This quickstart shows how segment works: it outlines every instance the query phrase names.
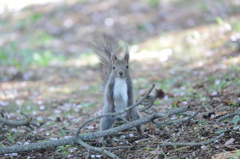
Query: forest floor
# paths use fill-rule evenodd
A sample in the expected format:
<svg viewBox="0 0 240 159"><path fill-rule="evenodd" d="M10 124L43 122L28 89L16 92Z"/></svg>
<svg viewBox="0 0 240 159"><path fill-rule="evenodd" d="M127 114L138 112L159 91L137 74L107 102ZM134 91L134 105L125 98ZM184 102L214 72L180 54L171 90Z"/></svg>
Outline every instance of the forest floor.
<svg viewBox="0 0 240 159"><path fill-rule="evenodd" d="M26 144L48 140L53 140L73 135L78 126L87 119L100 114L103 104L103 92L99 75L99 67L97 58L87 43L95 38L94 33L100 31L110 33L129 44L133 80L137 101L154 84L165 92L165 98L156 100L152 109L159 112L188 105L194 110L190 114L196 112L202 105L204 109L190 122L166 126L167 133L149 124L144 125L144 139L137 139L135 129L126 131L127 139L119 139L115 136L108 146L129 145L135 149L126 149L112 150L112 152L121 158L205 158L238 158L240 154L239 118L240 90L240 2L235 0L218 1L178 0L165 0L160 2L156 0L127 1L109 0L104 1L96 0L83 1L71 0L69 1L58 1L46 4L35 4L19 10L10 9L0 15L0 112L12 120L19 120L24 118L20 113L30 116L42 126L32 131L26 127L12 127L8 126L0 128L0 148L18 144ZM89 151L78 145L67 145L36 151L15 153L0 155L0 158L85 158ZM207 141L216 137L224 132L223 137L208 144L196 146L158 146L162 143L173 142L198 143ZM99 120L83 128L81 133L91 133L99 130ZM91 152L90 158L107 158L106 156L95 152ZM185 118L183 114L170 116L167 120L173 120ZM219 122L217 121L220 117L233 113L237 113ZM88 143L94 146L94 141Z"/></svg>

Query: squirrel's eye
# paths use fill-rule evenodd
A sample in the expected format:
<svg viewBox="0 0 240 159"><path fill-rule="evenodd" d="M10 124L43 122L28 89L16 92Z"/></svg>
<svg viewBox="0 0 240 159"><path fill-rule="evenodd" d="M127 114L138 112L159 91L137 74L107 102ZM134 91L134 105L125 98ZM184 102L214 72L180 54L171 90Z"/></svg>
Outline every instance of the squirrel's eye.
<svg viewBox="0 0 240 159"><path fill-rule="evenodd" d="M115 66L113 66L113 69L115 69Z"/></svg>
<svg viewBox="0 0 240 159"><path fill-rule="evenodd" d="M127 68L129 68L128 64L126 67Z"/></svg>

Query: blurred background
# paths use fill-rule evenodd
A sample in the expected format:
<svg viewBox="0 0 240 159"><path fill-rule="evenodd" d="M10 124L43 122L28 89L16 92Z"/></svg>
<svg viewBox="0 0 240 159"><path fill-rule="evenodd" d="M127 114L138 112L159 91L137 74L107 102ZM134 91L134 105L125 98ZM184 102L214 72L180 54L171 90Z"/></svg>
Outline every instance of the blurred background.
<svg viewBox="0 0 240 159"><path fill-rule="evenodd" d="M165 109L188 104L205 103L211 101L213 96L221 96L223 91L234 101L240 101L239 90L240 82L239 78L240 48L240 0L114 0L24 0L20 1L12 0L0 0L0 112L7 114L11 118L20 118L19 112L23 112L29 115L34 115L37 120L46 121L46 125L50 125L58 116L70 128L75 129L79 122L95 114L100 114L103 103L103 95L98 70L98 61L94 53L87 44L96 38L93 33L100 32L110 33L129 44L131 58L131 65L137 99L154 83L167 94L162 101L156 101L157 108L160 112ZM94 124L94 130L99 128ZM48 131L55 131L53 127Z"/></svg>

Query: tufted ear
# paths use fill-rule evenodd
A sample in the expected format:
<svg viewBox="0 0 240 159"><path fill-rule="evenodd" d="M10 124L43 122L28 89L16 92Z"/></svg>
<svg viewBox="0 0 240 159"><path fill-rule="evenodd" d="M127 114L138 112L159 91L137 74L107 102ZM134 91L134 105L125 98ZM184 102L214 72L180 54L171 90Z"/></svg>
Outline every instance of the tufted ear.
<svg viewBox="0 0 240 159"><path fill-rule="evenodd" d="M129 54L127 50L126 52L123 59L124 59L124 62L125 60L128 64L129 60Z"/></svg>
<svg viewBox="0 0 240 159"><path fill-rule="evenodd" d="M117 59L118 60L115 54L113 54L111 55L112 63L113 65Z"/></svg>

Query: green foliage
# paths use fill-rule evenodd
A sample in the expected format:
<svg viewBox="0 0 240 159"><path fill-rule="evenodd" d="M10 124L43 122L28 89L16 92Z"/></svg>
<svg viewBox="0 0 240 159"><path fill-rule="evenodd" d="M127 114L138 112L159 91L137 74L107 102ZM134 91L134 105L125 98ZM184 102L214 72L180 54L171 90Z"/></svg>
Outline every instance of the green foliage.
<svg viewBox="0 0 240 159"><path fill-rule="evenodd" d="M58 149L55 151L60 152L62 152L60 153L64 156L67 156L69 154L68 149L68 148L72 146L70 145L67 145L63 146L58 146Z"/></svg>
<svg viewBox="0 0 240 159"><path fill-rule="evenodd" d="M42 15L43 14L39 13L36 12L35 14L34 12L30 18L32 23L34 23L39 20L42 16Z"/></svg>
<svg viewBox="0 0 240 159"><path fill-rule="evenodd" d="M233 120L232 118L232 123L236 126L237 125L240 118L237 114L236 116L234 116Z"/></svg>
<svg viewBox="0 0 240 159"><path fill-rule="evenodd" d="M157 101L156 99L154 102L154 105L158 105L159 103L158 99Z"/></svg>
<svg viewBox="0 0 240 159"><path fill-rule="evenodd" d="M238 32L240 32L240 22L236 21L238 22L235 22L231 24L233 29L234 30Z"/></svg>
<svg viewBox="0 0 240 159"><path fill-rule="evenodd" d="M167 154L163 152L165 151L160 151L163 156L164 154L164 158L166 159L170 158L166 155Z"/></svg>
<svg viewBox="0 0 240 159"><path fill-rule="evenodd" d="M239 156L240 156L240 150L237 150L236 155Z"/></svg>
<svg viewBox="0 0 240 159"><path fill-rule="evenodd" d="M146 150L151 151L155 150L153 149L155 148L146 147Z"/></svg>
<svg viewBox="0 0 240 159"><path fill-rule="evenodd" d="M221 17L217 16L216 19L216 20L219 25L223 25L224 23L223 19Z"/></svg>
<svg viewBox="0 0 240 159"><path fill-rule="evenodd" d="M83 108L87 108L92 107L96 105L95 103L81 103L81 104Z"/></svg>
<svg viewBox="0 0 240 159"><path fill-rule="evenodd" d="M6 66L14 66L20 70L22 71L26 69L27 67L32 66L47 66L53 62L53 61L57 61L59 62L64 60L63 56L56 55L51 52L52 51L46 50L47 51L41 50L23 49L19 49L17 48L15 43L13 42L4 48L0 48L0 61L1 65Z"/></svg>
<svg viewBox="0 0 240 159"><path fill-rule="evenodd" d="M228 158L230 159L239 159L240 155L240 150L237 150L235 156L232 156Z"/></svg>
<svg viewBox="0 0 240 159"><path fill-rule="evenodd" d="M48 65L55 59L61 60L62 59L57 57L50 51L46 51L44 52L37 52L32 55L32 58L34 63L42 66L46 66Z"/></svg>
<svg viewBox="0 0 240 159"><path fill-rule="evenodd" d="M220 134L227 131L228 130L220 130L215 132L216 134Z"/></svg>
<svg viewBox="0 0 240 159"><path fill-rule="evenodd" d="M61 129L63 128L58 128L61 130L62 136L66 136L67 135L65 130Z"/></svg>
<svg viewBox="0 0 240 159"><path fill-rule="evenodd" d="M175 108L178 108L177 104L173 104L174 109Z"/></svg>
<svg viewBox="0 0 240 159"><path fill-rule="evenodd" d="M15 140L19 132L14 133L16 132L12 132L9 130L6 136L10 143L13 144L15 143Z"/></svg>
<svg viewBox="0 0 240 159"><path fill-rule="evenodd" d="M143 0L152 7L155 7L159 5L160 1L161 0Z"/></svg>
<svg viewBox="0 0 240 159"><path fill-rule="evenodd" d="M214 150L212 149L211 149L206 152L209 153L210 153Z"/></svg>

